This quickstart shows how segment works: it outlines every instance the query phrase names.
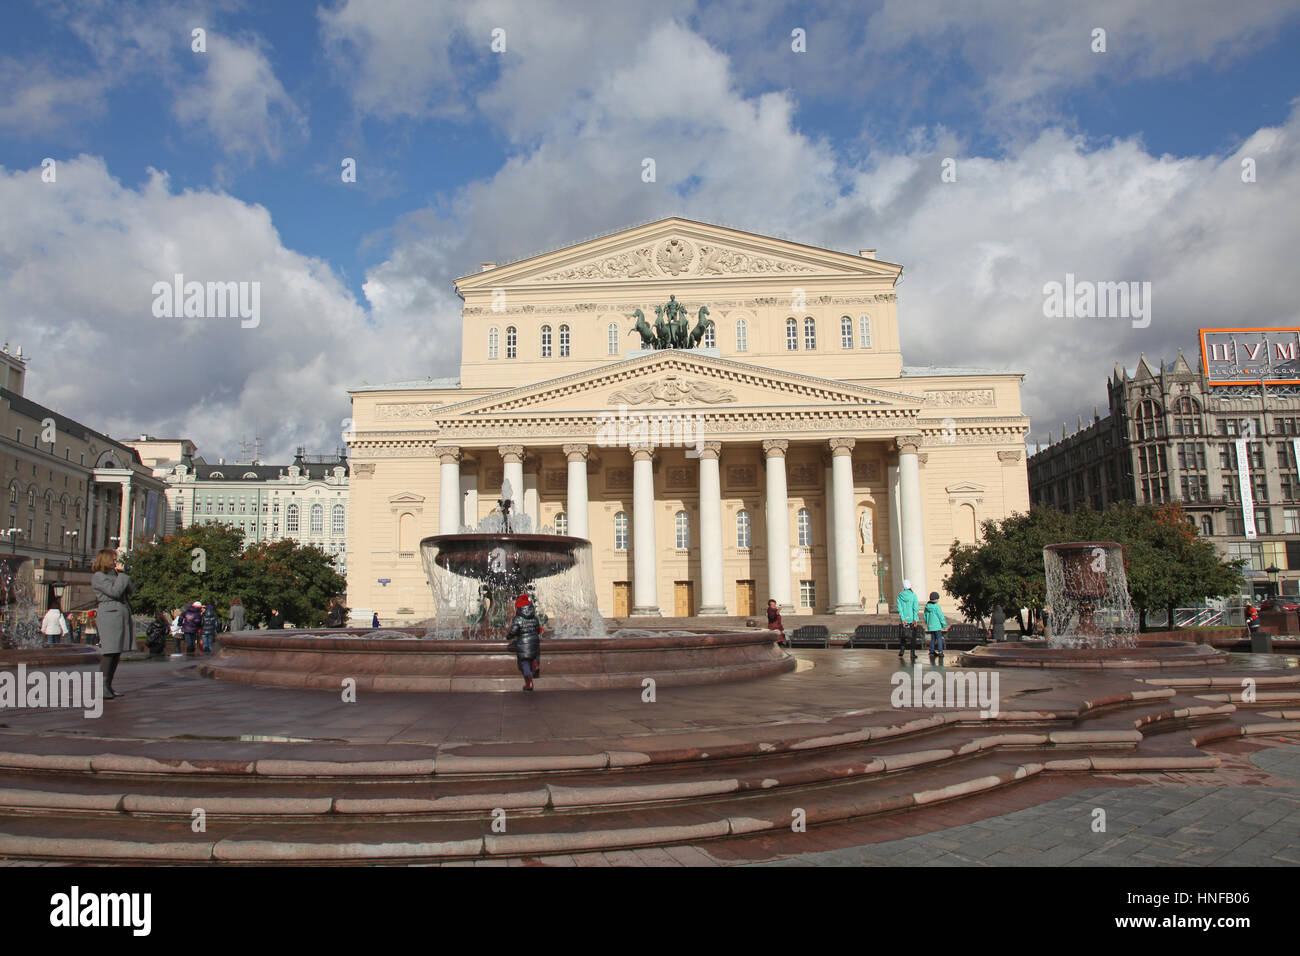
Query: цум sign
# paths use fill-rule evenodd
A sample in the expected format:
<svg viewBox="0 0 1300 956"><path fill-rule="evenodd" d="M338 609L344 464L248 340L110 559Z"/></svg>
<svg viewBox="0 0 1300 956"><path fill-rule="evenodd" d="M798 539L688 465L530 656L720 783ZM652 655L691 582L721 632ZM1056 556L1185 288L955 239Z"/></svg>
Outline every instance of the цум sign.
<svg viewBox="0 0 1300 956"><path fill-rule="evenodd" d="M1200 331L1203 367L1211 385L1250 384L1281 384L1300 383L1300 328L1240 328L1236 329L1204 329Z"/></svg>

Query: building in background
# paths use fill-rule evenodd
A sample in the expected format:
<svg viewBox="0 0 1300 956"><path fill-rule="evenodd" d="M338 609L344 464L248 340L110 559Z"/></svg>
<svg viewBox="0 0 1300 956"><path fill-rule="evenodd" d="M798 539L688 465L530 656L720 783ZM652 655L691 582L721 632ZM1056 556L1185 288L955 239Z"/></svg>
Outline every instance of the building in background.
<svg viewBox="0 0 1300 956"><path fill-rule="evenodd" d="M333 557L340 573L346 574L349 485L349 468L345 449L329 456L308 456L301 447L289 465L265 464L253 461L207 463L202 457L193 457L193 444L176 441L176 450L190 449L167 472L168 529L178 530L195 523L225 523L243 530L245 545L287 539L318 546ZM150 447L163 461L168 451L161 448L161 440L141 439L155 443Z"/></svg>
<svg viewBox="0 0 1300 956"><path fill-rule="evenodd" d="M37 585L45 592L36 598L45 608L58 603L66 612L94 605L89 586L89 564L98 548L110 547L125 551L162 534L167 486L126 442L121 442L25 397L24 391L27 358L5 345L0 354L0 475L7 494L2 544L5 551L30 557L34 560Z"/></svg>
<svg viewBox="0 0 1300 956"><path fill-rule="evenodd" d="M1225 556L1246 559L1249 597L1300 591L1300 478L1296 467L1300 443L1300 377L1295 372L1300 330L1291 329L1202 330L1202 363L1194 370L1180 351L1173 363L1154 367L1142 356L1133 374L1118 365L1107 387L1109 415L1094 414L1092 422L1052 442L1028 458L1031 502L1071 512L1085 507L1100 511L1114 501L1181 504L1202 535L1211 539Z"/></svg>

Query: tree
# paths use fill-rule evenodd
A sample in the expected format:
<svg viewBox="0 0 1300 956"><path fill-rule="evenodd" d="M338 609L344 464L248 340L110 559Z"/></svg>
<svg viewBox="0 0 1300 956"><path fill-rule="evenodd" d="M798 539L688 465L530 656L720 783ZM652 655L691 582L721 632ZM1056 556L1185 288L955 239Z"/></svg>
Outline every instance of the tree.
<svg viewBox="0 0 1300 956"><path fill-rule="evenodd" d="M330 600L346 590L346 580L336 571L332 558L318 546L301 544L290 539L257 543L248 548L244 556L251 573L251 586L243 597L250 623L268 621L271 608L278 608L286 620L298 626L319 626L324 622Z"/></svg>
<svg viewBox="0 0 1300 956"><path fill-rule="evenodd" d="M160 610L170 613L176 608L198 601L211 602L220 608L228 607L231 596L244 595L247 585L247 569L241 554L243 531L230 525L218 524L195 524L152 544L139 547L124 557L124 566L136 589L131 601L134 611L151 615Z"/></svg>

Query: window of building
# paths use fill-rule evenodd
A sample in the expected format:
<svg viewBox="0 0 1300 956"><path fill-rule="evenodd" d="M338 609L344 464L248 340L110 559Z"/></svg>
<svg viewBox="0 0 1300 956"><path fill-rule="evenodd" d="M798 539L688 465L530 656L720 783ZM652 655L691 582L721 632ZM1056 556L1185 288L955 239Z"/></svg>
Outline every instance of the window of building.
<svg viewBox="0 0 1300 956"><path fill-rule="evenodd" d="M566 325L561 325L559 329L559 357L570 357L570 328Z"/></svg>
<svg viewBox="0 0 1300 956"><path fill-rule="evenodd" d="M859 348L869 349L872 347L871 322L869 315L861 315L859 318Z"/></svg>
<svg viewBox="0 0 1300 956"><path fill-rule="evenodd" d="M323 534L323 507L319 504L312 504L310 511L310 533L316 535Z"/></svg>
<svg viewBox="0 0 1300 956"><path fill-rule="evenodd" d="M1161 445L1141 446L1138 451L1139 467L1139 473L1144 475L1160 473L1167 470L1167 466L1165 446Z"/></svg>
<svg viewBox="0 0 1300 956"><path fill-rule="evenodd" d="M1147 399L1138 404L1135 416L1136 436L1138 440L1147 440L1165 437L1165 432L1163 412L1158 403L1151 399Z"/></svg>
<svg viewBox="0 0 1300 956"><path fill-rule="evenodd" d="M493 360L498 359L499 337L499 330L495 327L489 328L488 345L488 359Z"/></svg>
<svg viewBox="0 0 1300 956"><path fill-rule="evenodd" d="M280 510L280 504L278 500L272 502L272 514L279 514Z"/></svg>
<svg viewBox="0 0 1300 956"><path fill-rule="evenodd" d="M340 504L333 505L332 518L332 535L336 537L344 534L345 530L345 511L344 506Z"/></svg>
<svg viewBox="0 0 1300 956"><path fill-rule="evenodd" d="M805 350L816 350L816 329L815 320L811 317L806 317L804 321Z"/></svg>
<svg viewBox="0 0 1300 956"><path fill-rule="evenodd" d="M1300 509L1283 509L1283 533L1288 534L1300 534Z"/></svg>
<svg viewBox="0 0 1300 956"><path fill-rule="evenodd" d="M678 511L674 517L674 521L676 540L676 548L679 550L687 550L690 546L690 536L689 515L684 511Z"/></svg>
<svg viewBox="0 0 1300 956"><path fill-rule="evenodd" d="M1209 498L1208 486L1208 477L1204 475L1182 475L1181 479L1182 499L1188 502L1204 502Z"/></svg>
<svg viewBox="0 0 1300 956"><path fill-rule="evenodd" d="M1144 503L1157 504L1165 503L1168 498L1168 480L1166 476L1157 478L1145 478L1141 481L1144 500Z"/></svg>
<svg viewBox="0 0 1300 956"><path fill-rule="evenodd" d="M1211 515L1203 515L1201 518L1201 522L1200 533L1204 536L1213 536L1213 523Z"/></svg>
<svg viewBox="0 0 1300 956"><path fill-rule="evenodd" d="M786 329L787 349L793 351L798 349L798 325L797 320L792 317L787 319L786 324Z"/></svg>
<svg viewBox="0 0 1300 956"><path fill-rule="evenodd" d="M1205 445L1198 443L1179 443L1178 448L1178 462L1180 469L1199 471L1206 471L1206 462Z"/></svg>
<svg viewBox="0 0 1300 956"><path fill-rule="evenodd" d="M1283 500L1288 501L1300 500L1300 479L1295 475L1283 473L1280 476L1280 492Z"/></svg>
<svg viewBox="0 0 1300 956"><path fill-rule="evenodd" d="M1270 509L1265 508L1255 510L1255 521L1257 534L1272 534Z"/></svg>
<svg viewBox="0 0 1300 956"><path fill-rule="evenodd" d="M567 514L563 512L559 512L556 516L555 521L555 530L558 535L568 535L568 527Z"/></svg>
<svg viewBox="0 0 1300 956"><path fill-rule="evenodd" d="M609 356L616 356L619 354L620 336L619 326L614 323L610 323L607 327L607 351Z"/></svg>
<svg viewBox="0 0 1300 956"><path fill-rule="evenodd" d="M738 549L751 549L752 533L752 526L750 513L742 508L736 515L736 545Z"/></svg>
<svg viewBox="0 0 1300 956"><path fill-rule="evenodd" d="M551 357L552 351L552 330L550 325L544 325L541 329L541 357L546 358Z"/></svg>
<svg viewBox="0 0 1300 956"><path fill-rule="evenodd" d="M810 548L813 546L811 517L807 508L800 508L797 512L796 520L797 522L797 541L799 547Z"/></svg>
<svg viewBox="0 0 1300 956"><path fill-rule="evenodd" d="M1267 479L1265 475L1261 474L1252 475L1252 495L1255 502L1265 502L1269 500L1268 496Z"/></svg>
<svg viewBox="0 0 1300 956"><path fill-rule="evenodd" d="M219 498L216 501L216 513L224 513L224 500Z"/></svg>
<svg viewBox="0 0 1300 956"><path fill-rule="evenodd" d="M814 608L816 598L814 581L810 580L800 580L800 606L806 609L810 609Z"/></svg>
<svg viewBox="0 0 1300 956"><path fill-rule="evenodd" d="M716 327L714 323L710 322L702 336L701 343L704 348L716 348Z"/></svg>
<svg viewBox="0 0 1300 956"><path fill-rule="evenodd" d="M735 323L736 349L737 352L747 352L747 320L741 319Z"/></svg>
<svg viewBox="0 0 1300 956"><path fill-rule="evenodd" d="M517 357L517 330L515 326L506 327L506 359L513 359Z"/></svg>
<svg viewBox="0 0 1300 956"><path fill-rule="evenodd" d="M289 504L286 510L286 532L291 534L299 532L299 517L298 506L295 504Z"/></svg>
<svg viewBox="0 0 1300 956"><path fill-rule="evenodd" d="M1201 435L1201 409L1199 403L1189 396L1182 396L1174 403L1174 427L1175 435Z"/></svg>
<svg viewBox="0 0 1300 956"><path fill-rule="evenodd" d="M619 512L614 515L614 550L624 552L628 550L629 524L627 513Z"/></svg>
<svg viewBox="0 0 1300 956"><path fill-rule="evenodd" d="M844 350L853 348L853 326L852 319L848 316L841 316L841 346Z"/></svg>

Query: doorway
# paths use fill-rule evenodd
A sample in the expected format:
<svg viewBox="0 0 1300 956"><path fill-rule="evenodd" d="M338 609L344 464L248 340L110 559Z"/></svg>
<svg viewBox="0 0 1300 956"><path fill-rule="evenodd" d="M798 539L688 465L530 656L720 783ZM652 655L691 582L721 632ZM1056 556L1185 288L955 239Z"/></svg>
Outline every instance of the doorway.
<svg viewBox="0 0 1300 956"><path fill-rule="evenodd" d="M756 613L755 596L755 582L751 580L736 580L737 614L741 616L751 616Z"/></svg>
<svg viewBox="0 0 1300 956"><path fill-rule="evenodd" d="M615 581L613 585L613 616L617 618L627 618L630 614L630 596L631 586L629 581Z"/></svg>
<svg viewBox="0 0 1300 956"><path fill-rule="evenodd" d="M675 581L674 585L675 607L674 613L676 617L689 617L694 616L695 610L693 594L693 581Z"/></svg>

